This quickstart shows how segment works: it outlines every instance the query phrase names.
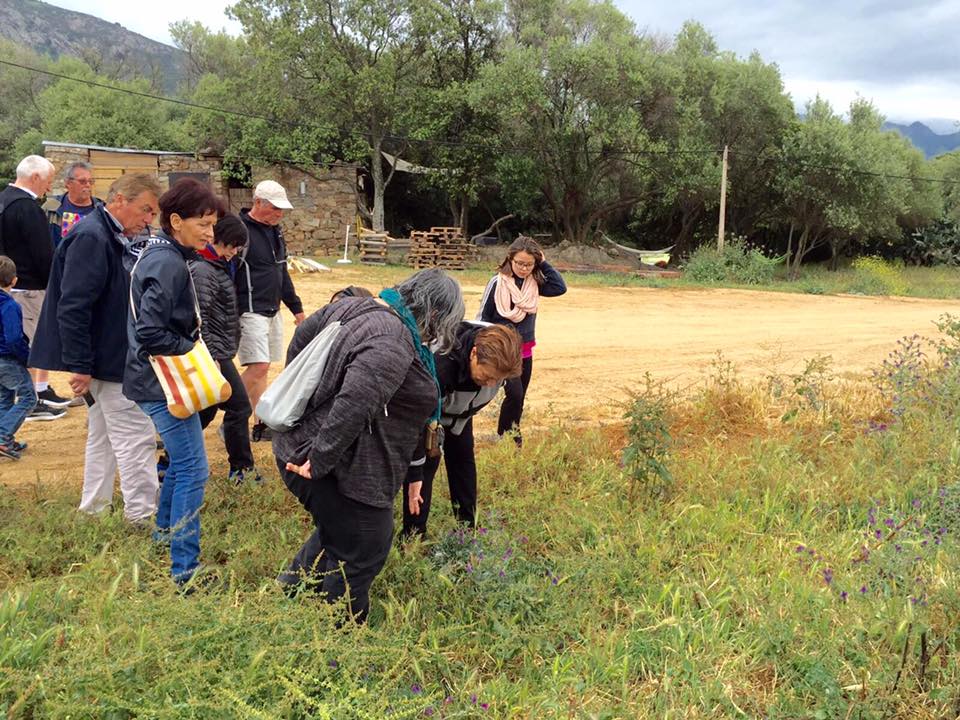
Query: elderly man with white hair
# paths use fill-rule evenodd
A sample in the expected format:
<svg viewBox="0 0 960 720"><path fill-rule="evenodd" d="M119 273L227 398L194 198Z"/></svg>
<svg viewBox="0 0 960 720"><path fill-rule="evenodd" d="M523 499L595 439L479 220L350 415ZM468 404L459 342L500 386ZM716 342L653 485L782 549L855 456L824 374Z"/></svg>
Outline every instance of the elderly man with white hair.
<svg viewBox="0 0 960 720"><path fill-rule="evenodd" d="M241 210L240 217L248 229L249 243L240 255L235 280L240 318L241 334L237 358L244 369L241 378L254 409L266 387L270 364L284 359L283 326L280 310L281 301L293 313L297 326L304 320L303 305L295 290L286 265L287 254L285 241L279 225L285 210L292 209L283 186L273 180L264 180L254 188L252 208ZM253 427L252 440L257 441L269 439L269 432L261 422Z"/></svg>
<svg viewBox="0 0 960 720"><path fill-rule="evenodd" d="M22 309L24 332L32 344L39 319L52 264L54 249L49 232L47 218L37 199L50 191L55 171L54 165L45 158L37 155L30 155L21 160L16 169L16 180L0 193L0 253L11 258L17 266L18 284L12 295ZM60 397L48 386L48 371L31 369L39 401L27 420L52 420L63 416L70 400Z"/></svg>

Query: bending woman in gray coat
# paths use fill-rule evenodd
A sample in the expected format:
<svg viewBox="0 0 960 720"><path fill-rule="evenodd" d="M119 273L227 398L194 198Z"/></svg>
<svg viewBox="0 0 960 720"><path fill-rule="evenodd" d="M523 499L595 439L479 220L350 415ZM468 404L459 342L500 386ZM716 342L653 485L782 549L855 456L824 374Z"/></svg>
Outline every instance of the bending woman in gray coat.
<svg viewBox="0 0 960 720"><path fill-rule="evenodd" d="M349 614L359 622L365 620L369 606L369 588L386 561L393 535L393 503L426 424L439 416L438 382L430 345L434 343L447 350L455 341L457 327L465 312L459 284L439 269L421 271L375 298L345 298L320 309L299 326L287 351L288 364L328 325L338 320L342 325L329 354L321 380L299 424L288 432L276 433L272 445L284 482L313 518L316 529L279 581L291 590L306 579L331 602L347 594ZM411 504L417 506L420 488L411 488Z"/></svg>

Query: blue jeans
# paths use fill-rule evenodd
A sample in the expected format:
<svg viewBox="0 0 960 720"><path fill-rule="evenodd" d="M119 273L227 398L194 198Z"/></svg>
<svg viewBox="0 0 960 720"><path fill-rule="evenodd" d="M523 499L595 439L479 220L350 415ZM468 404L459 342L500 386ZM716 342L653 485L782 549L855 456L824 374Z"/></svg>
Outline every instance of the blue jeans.
<svg viewBox="0 0 960 720"><path fill-rule="evenodd" d="M139 402L140 407L152 420L171 460L162 485L156 517L159 538L170 538L171 575L177 583L185 583L191 578L199 564L200 542L200 513L209 472L199 415L195 414L183 420L174 417L169 413L166 402Z"/></svg>
<svg viewBox="0 0 960 720"><path fill-rule="evenodd" d="M37 402L34 384L25 366L12 358L1 357L0 362L0 444L6 445L13 441L15 433L19 430L25 419L34 408Z"/></svg>

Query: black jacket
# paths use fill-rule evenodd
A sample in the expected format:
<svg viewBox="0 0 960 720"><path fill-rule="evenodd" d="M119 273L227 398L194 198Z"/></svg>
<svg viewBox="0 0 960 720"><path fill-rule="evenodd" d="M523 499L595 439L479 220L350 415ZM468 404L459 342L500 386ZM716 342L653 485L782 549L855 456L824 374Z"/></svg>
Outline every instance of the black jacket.
<svg viewBox="0 0 960 720"><path fill-rule="evenodd" d="M515 323L501 316L496 308L495 299L495 291L498 275L496 275L488 282L481 300L479 319L488 322L512 326L520 333L523 343L535 342L535 332L536 314L529 314L519 323ZM545 261L540 266L546 280L539 288L540 297L553 297L565 294L567 290L566 284L559 272ZM518 278L514 277L518 288L522 287L523 281Z"/></svg>
<svg viewBox="0 0 960 720"><path fill-rule="evenodd" d="M457 346L448 353L436 355L436 368L443 398L441 420L445 432L459 435L468 421L495 398L503 383L490 387L481 387L474 382L470 373L470 354L473 348L477 333L484 327L485 323L463 321L457 329Z"/></svg>
<svg viewBox="0 0 960 720"><path fill-rule="evenodd" d="M129 304L129 272L124 265L127 243L120 225L101 205L72 229L63 240L55 253L48 286L36 334L31 348L30 367L86 374L103 381L120 383L123 379L128 343L126 329Z"/></svg>
<svg viewBox="0 0 960 720"><path fill-rule="evenodd" d="M237 300L240 313L250 312L271 317L279 311L281 300L294 315L303 312L302 302L297 295L286 264L287 255L285 242L280 228L259 223L250 217L248 209L242 209L240 215L248 230L249 240L245 249L237 258L238 265L235 279L237 290Z"/></svg>
<svg viewBox="0 0 960 720"><path fill-rule="evenodd" d="M346 298L316 311L298 327L287 352L287 363L291 362L322 329L335 320L344 323L330 351L320 385L315 392L299 425L287 432L274 434L273 447L278 461L301 463L309 457L314 480L335 477L340 494L373 507L391 507L426 423L437 403L436 383L415 352L410 332L394 312L382 309L373 298Z"/></svg>
<svg viewBox="0 0 960 720"><path fill-rule="evenodd" d="M199 337L195 297L187 262L196 256L193 251L181 245L161 231L158 236L151 238L136 264L131 279L132 308L127 323L129 344L123 381L123 393L127 398L136 402L165 401L165 395L147 358L152 355L165 356L181 355L190 351Z"/></svg>
<svg viewBox="0 0 960 720"><path fill-rule="evenodd" d="M0 254L10 257L17 266L17 290L44 290L48 283L54 248L50 238L46 216L37 200L24 190L8 185L0 194Z"/></svg>
<svg viewBox="0 0 960 720"><path fill-rule="evenodd" d="M202 319L201 334L213 358L219 361L230 360L236 355L240 331L235 286L226 261L221 258L211 258L207 253L202 253L188 263L194 281Z"/></svg>

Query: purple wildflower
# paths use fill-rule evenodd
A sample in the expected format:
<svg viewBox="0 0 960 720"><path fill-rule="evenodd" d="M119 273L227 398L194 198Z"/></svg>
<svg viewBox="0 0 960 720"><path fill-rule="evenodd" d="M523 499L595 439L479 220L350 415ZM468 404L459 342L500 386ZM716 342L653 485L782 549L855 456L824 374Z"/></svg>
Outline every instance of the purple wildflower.
<svg viewBox="0 0 960 720"><path fill-rule="evenodd" d="M451 704L454 702L454 698L451 696L447 696L444 700L444 704L447 705Z"/></svg>
<svg viewBox="0 0 960 720"><path fill-rule="evenodd" d="M865 594L868 592L868 588L867 585L862 585L859 591L861 594Z"/></svg>
<svg viewBox="0 0 960 720"><path fill-rule="evenodd" d="M328 666L331 668L336 669L338 666L338 661L334 659L332 659L328 661Z"/></svg>
<svg viewBox="0 0 960 720"><path fill-rule="evenodd" d="M804 545L801 544L796 547L796 552L798 553L802 553L806 549Z"/></svg>
<svg viewBox="0 0 960 720"><path fill-rule="evenodd" d="M484 702L486 703L481 703L480 706L485 711L489 709L489 703Z"/></svg>
<svg viewBox="0 0 960 720"><path fill-rule="evenodd" d="M847 591L843 591L840 593L840 597L843 602L846 602L848 598L848 594Z"/></svg>
<svg viewBox="0 0 960 720"><path fill-rule="evenodd" d="M473 705L477 704L477 695L473 692L470 697L470 700Z"/></svg>
<svg viewBox="0 0 960 720"><path fill-rule="evenodd" d="M417 683L414 683L410 688L412 693L415 694L420 694L423 692L423 688Z"/></svg>
<svg viewBox="0 0 960 720"><path fill-rule="evenodd" d="M826 584L831 584L833 579L833 572L831 568L826 568L823 572L823 578Z"/></svg>
<svg viewBox="0 0 960 720"><path fill-rule="evenodd" d="M512 548L508 547L505 551L503 555L503 559L506 560L510 559L512 556L513 552Z"/></svg>
<svg viewBox="0 0 960 720"><path fill-rule="evenodd" d="M915 510L920 508L922 503L921 503L920 499L914 499L912 502L912 506Z"/></svg>
<svg viewBox="0 0 960 720"><path fill-rule="evenodd" d="M883 535L882 531L878 529L878 530L875 531L874 535L876 539L881 539Z"/></svg>
<svg viewBox="0 0 960 720"><path fill-rule="evenodd" d="M888 518L884 520L884 525L885 525L890 528L892 528L895 526L895 522L893 518Z"/></svg>
<svg viewBox="0 0 960 720"><path fill-rule="evenodd" d="M468 562L469 563L466 563L465 569L468 574L473 572L474 569L472 563Z"/></svg>
<svg viewBox="0 0 960 720"><path fill-rule="evenodd" d="M506 576L505 570L501 569L499 572L499 577L501 578L505 578Z"/></svg>
<svg viewBox="0 0 960 720"><path fill-rule="evenodd" d="M424 709L423 714L428 717L433 716L435 712L433 707L432 706L428 706L428 707Z"/></svg>

